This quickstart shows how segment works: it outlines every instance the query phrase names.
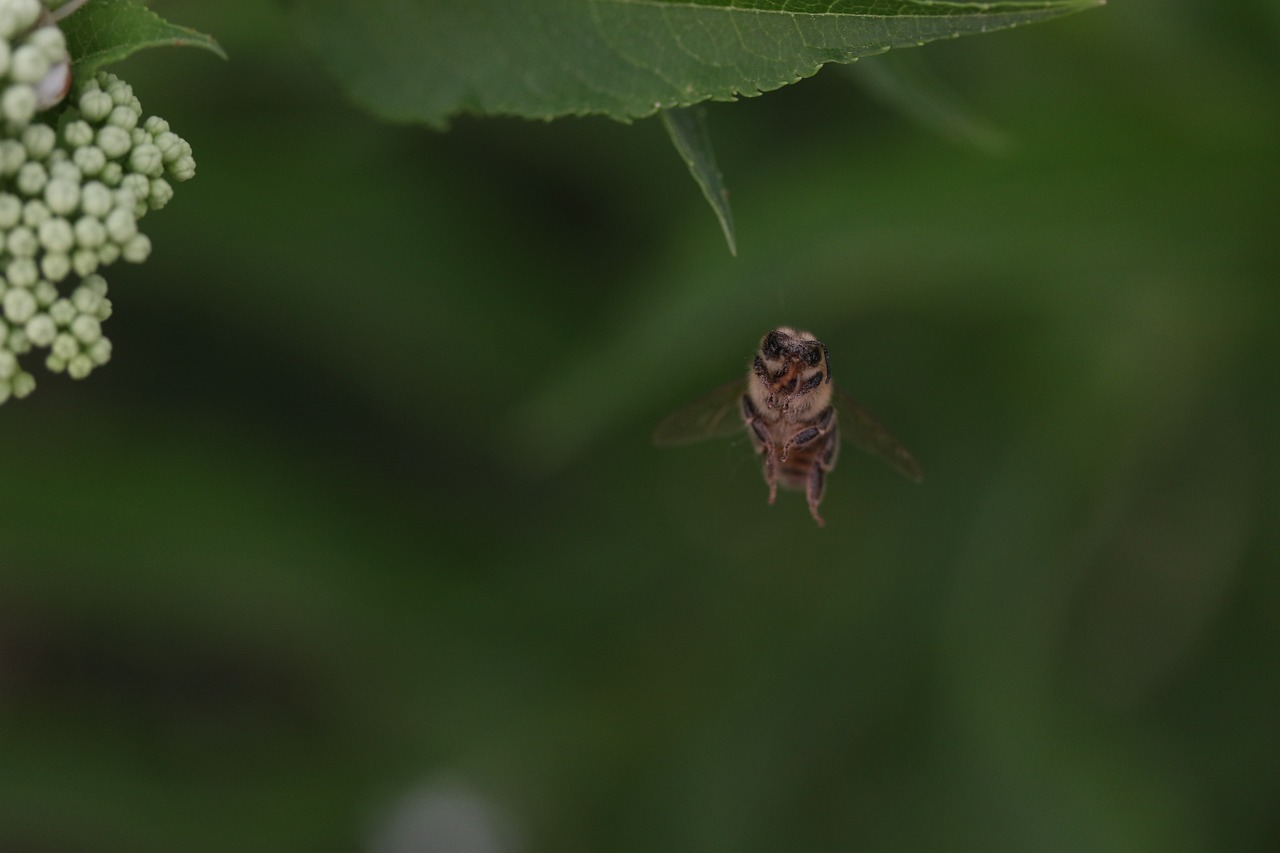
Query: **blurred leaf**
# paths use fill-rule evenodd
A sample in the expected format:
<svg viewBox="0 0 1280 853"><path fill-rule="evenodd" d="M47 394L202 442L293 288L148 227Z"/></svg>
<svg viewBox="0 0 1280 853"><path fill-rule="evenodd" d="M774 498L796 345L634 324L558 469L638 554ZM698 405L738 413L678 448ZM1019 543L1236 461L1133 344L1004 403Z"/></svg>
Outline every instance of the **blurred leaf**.
<svg viewBox="0 0 1280 853"><path fill-rule="evenodd" d="M776 89L813 74L826 62L846 62L886 50L1046 20L1098 4L1100 0L1046 0L1042 2L944 3L922 0L893 3L882 0L684 0L541 0L377 0L357 4L335 0L297 0L299 27L355 99L383 117L442 126L456 113L503 114L545 119L566 115L602 114L624 121L710 99L728 100Z"/></svg>
<svg viewBox="0 0 1280 853"><path fill-rule="evenodd" d="M1007 135L983 121L949 89L918 53L891 52L868 61L846 66L848 73L868 92L915 121L921 126L935 132L952 141L969 145L989 153L1000 153L1008 150L1011 144Z"/></svg>
<svg viewBox="0 0 1280 853"><path fill-rule="evenodd" d="M92 0L87 5L71 14L61 23L73 61L73 71L78 80L93 75L101 66L121 61L139 50L152 47L177 46L201 47L227 59L225 52L212 37L188 28L173 24L133 0Z"/></svg>
<svg viewBox="0 0 1280 853"><path fill-rule="evenodd" d="M736 255L736 246L733 220L728 198L728 192L718 167L706 125L705 111L701 106L662 111L663 123L672 141L713 210L721 226L731 254Z"/></svg>

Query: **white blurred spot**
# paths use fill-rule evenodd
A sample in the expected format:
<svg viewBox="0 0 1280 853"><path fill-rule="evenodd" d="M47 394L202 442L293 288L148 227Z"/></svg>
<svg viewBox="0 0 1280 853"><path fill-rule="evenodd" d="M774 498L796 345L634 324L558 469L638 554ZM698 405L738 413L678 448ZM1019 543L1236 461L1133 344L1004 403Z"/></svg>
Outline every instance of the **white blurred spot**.
<svg viewBox="0 0 1280 853"><path fill-rule="evenodd" d="M62 101L70 89L71 81L71 76L68 62L64 61L55 64L44 77L35 87L37 96L37 110L43 110L48 109Z"/></svg>
<svg viewBox="0 0 1280 853"><path fill-rule="evenodd" d="M368 849L370 853L517 853L519 846L510 820L494 803L459 783L436 780L408 793L385 812L374 826Z"/></svg>

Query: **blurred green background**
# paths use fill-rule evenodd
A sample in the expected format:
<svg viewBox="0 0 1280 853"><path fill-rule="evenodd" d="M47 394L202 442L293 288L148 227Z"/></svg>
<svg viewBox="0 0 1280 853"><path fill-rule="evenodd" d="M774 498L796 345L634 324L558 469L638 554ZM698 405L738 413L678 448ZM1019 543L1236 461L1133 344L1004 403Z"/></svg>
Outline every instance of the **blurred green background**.
<svg viewBox="0 0 1280 853"><path fill-rule="evenodd" d="M1280 848L1280 400L1280 200L1280 14L1273 0L1126 0L1054 23L926 47L918 57L1013 144L998 157L946 141L882 104L838 67L769 96L708 109L739 228L736 260L657 122L462 120L447 134L380 124L349 104L296 40L279 5L171 1L156 9L222 40L229 64L196 51L150 51L116 70L195 147L199 175L144 224L156 248L146 265L113 270L112 364L81 384L37 370L38 392L0 408L0 849L8 851L778 851L783 850L1242 851ZM656 452L647 437L660 416L742 371L761 333L778 323L810 328L832 348L835 376L913 450L927 474L917 488L875 460L848 450L831 478L820 531L794 493L773 506L745 440Z"/></svg>

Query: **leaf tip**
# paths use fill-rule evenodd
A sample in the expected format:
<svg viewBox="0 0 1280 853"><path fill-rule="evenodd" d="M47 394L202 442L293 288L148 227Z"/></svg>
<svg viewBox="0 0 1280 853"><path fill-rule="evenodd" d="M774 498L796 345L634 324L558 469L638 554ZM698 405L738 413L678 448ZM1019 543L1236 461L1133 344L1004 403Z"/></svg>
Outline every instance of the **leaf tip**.
<svg viewBox="0 0 1280 853"><path fill-rule="evenodd" d="M671 141L688 168L718 220L732 256L736 256L736 244L732 214L729 202L729 192L715 161L714 153L706 126L704 110L697 106L662 110L661 115Z"/></svg>
<svg viewBox="0 0 1280 853"><path fill-rule="evenodd" d="M199 39L191 38L174 38L170 43L171 46L178 47L192 47L203 48L208 51L213 53L224 61L229 61L229 57L222 46L210 36L203 36Z"/></svg>

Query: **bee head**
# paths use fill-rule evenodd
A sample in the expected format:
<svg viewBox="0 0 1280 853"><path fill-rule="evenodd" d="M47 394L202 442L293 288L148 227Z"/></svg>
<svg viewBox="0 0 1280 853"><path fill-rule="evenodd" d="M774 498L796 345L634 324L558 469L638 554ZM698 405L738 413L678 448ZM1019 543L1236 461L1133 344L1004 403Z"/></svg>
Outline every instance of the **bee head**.
<svg viewBox="0 0 1280 853"><path fill-rule="evenodd" d="M810 333L787 327L780 327L770 331L762 338L754 369L755 374L768 391L766 401L769 408L788 409L792 407L794 400L830 383L829 357L825 346Z"/></svg>
<svg viewBox="0 0 1280 853"><path fill-rule="evenodd" d="M806 367L817 367L827 360L827 348L809 332L800 331L787 327L779 327L769 332L762 338L759 353L767 365L775 370L780 367L793 363Z"/></svg>

